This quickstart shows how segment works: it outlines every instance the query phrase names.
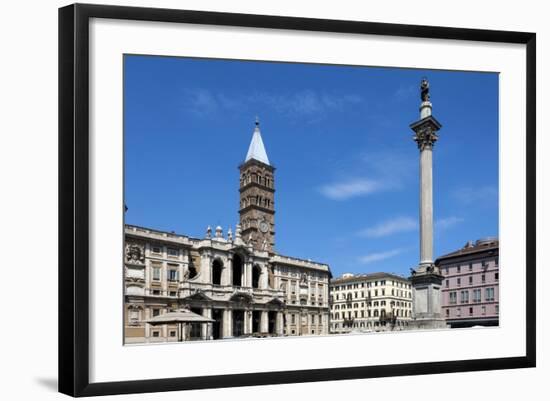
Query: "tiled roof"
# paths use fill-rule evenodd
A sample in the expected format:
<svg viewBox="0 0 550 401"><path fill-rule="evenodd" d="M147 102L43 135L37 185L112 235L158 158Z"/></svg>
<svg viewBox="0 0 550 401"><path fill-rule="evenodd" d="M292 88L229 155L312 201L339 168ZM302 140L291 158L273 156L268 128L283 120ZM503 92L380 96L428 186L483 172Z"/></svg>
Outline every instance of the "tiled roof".
<svg viewBox="0 0 550 401"><path fill-rule="evenodd" d="M469 255L499 248L499 240L495 238L490 238L492 239L479 240L474 243L469 242L462 248L458 250L441 256L437 258L436 262L445 259L461 256Z"/></svg>

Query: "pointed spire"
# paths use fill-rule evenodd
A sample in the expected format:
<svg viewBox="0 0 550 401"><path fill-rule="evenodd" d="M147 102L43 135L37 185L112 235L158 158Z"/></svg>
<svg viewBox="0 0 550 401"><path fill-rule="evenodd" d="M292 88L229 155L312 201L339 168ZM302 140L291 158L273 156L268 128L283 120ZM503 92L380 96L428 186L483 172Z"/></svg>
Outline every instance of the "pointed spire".
<svg viewBox="0 0 550 401"><path fill-rule="evenodd" d="M265 148L263 142L259 126L259 119L260 118L256 117L255 126L252 139L246 156L245 162L251 159L257 160L268 165L270 165Z"/></svg>

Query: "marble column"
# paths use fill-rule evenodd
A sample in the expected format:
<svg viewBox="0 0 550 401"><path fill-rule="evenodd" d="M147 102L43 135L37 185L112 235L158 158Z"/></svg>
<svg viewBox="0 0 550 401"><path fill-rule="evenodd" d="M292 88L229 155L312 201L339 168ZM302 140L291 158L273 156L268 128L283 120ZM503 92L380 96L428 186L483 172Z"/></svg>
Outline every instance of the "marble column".
<svg viewBox="0 0 550 401"><path fill-rule="evenodd" d="M245 313L244 324L244 334L248 335L252 334L252 325L253 327L252 320L252 316L253 314L251 310L247 310L243 313Z"/></svg>
<svg viewBox="0 0 550 401"><path fill-rule="evenodd" d="M245 287L252 287L252 262L248 261L244 263L243 275L242 282L242 286Z"/></svg>
<svg viewBox="0 0 550 401"><path fill-rule="evenodd" d="M223 338L227 338L232 337L233 333L232 332L232 310L230 309L224 309L223 312L223 329L222 327L223 334Z"/></svg>
<svg viewBox="0 0 550 401"><path fill-rule="evenodd" d="M433 204L432 165L432 145L422 147L420 154L420 265L426 265L433 264Z"/></svg>
<svg viewBox="0 0 550 401"><path fill-rule="evenodd" d="M268 333L269 329L268 316L268 312L266 311L261 311L260 322L260 332L263 334Z"/></svg>
<svg viewBox="0 0 550 401"><path fill-rule="evenodd" d="M420 259L419 266L413 271L411 276L413 309L413 323L411 327L417 329L423 328L427 329L446 328L446 323L442 317L440 308L441 286L443 278L433 260L433 197L432 164L433 147L438 139L438 132L442 125L432 116L432 105L430 101L429 86L427 79L423 79L420 86L421 97L420 114L420 119L409 126L415 133L414 139L420 152L419 207L420 237Z"/></svg>
<svg viewBox="0 0 550 401"><path fill-rule="evenodd" d="M201 324L201 335L202 339L209 340L213 339L212 328L212 323ZM203 316L210 319L212 318L212 309L210 308L203 308L202 315Z"/></svg>
<svg viewBox="0 0 550 401"><path fill-rule="evenodd" d="M230 255L229 259L228 257L228 265L224 270L228 269L227 270L226 275L226 285L227 285L231 286L233 282L233 255Z"/></svg>
<svg viewBox="0 0 550 401"><path fill-rule="evenodd" d="M268 287L268 270L266 266L265 265L261 267L260 285L258 286L262 289L267 289Z"/></svg>
<svg viewBox="0 0 550 401"><path fill-rule="evenodd" d="M276 317L276 333L278 336L282 336L284 333L284 329L283 324L284 322L283 317L283 313L281 312L277 312Z"/></svg>
<svg viewBox="0 0 550 401"><path fill-rule="evenodd" d="M211 253L208 251L204 251L206 252L201 253L201 278L202 278L201 282L204 283L211 283L212 281L211 270L212 269L211 262Z"/></svg>

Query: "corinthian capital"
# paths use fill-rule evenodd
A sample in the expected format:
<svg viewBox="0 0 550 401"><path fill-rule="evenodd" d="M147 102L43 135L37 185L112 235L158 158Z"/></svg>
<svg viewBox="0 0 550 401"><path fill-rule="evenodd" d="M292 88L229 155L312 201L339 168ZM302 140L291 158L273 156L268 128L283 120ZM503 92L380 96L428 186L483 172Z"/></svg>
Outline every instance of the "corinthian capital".
<svg viewBox="0 0 550 401"><path fill-rule="evenodd" d="M434 144L438 139L437 131L430 126L426 126L415 130L415 134L413 138L416 143L417 143L418 147L421 151L427 148L430 149L432 148Z"/></svg>

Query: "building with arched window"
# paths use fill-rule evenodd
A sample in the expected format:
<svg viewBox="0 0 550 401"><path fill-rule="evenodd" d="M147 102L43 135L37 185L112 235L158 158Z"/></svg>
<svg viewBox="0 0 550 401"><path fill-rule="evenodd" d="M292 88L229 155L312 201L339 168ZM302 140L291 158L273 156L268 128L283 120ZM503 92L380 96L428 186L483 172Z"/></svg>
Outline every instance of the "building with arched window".
<svg viewBox="0 0 550 401"><path fill-rule="evenodd" d="M331 273L328 265L308 260L280 255L275 251L274 208L274 168L269 162L261 136L257 122L245 161L240 165L239 208L240 221L234 233L229 229L225 235L221 227L217 226L213 234L209 226L203 239L131 225L125 225L125 343L178 341L177 324L149 324L150 319L169 312L185 309L210 319L212 323L205 324L199 323L191 324L184 338L205 340L252 336L314 335L329 334L329 281Z"/></svg>

